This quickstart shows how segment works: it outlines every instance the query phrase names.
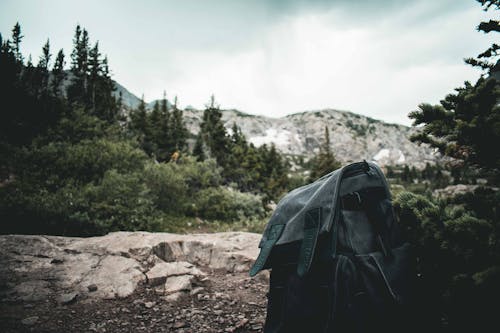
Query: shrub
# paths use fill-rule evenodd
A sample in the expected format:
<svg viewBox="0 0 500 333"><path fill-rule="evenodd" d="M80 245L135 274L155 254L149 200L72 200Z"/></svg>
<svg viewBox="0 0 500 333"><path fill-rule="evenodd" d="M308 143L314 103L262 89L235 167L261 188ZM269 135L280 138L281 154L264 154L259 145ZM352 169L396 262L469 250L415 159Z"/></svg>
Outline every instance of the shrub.
<svg viewBox="0 0 500 333"><path fill-rule="evenodd" d="M187 199L188 187L182 174L174 163L161 163L157 164L149 163L145 166L144 173L144 180L146 185L151 192L155 205L159 209L165 213L171 215L179 215L184 213Z"/></svg>
<svg viewBox="0 0 500 333"><path fill-rule="evenodd" d="M224 187L210 188L203 189L197 193L193 209L193 213L202 218L210 220L234 221L256 217L262 217L264 214L261 197L250 193L243 193L233 189Z"/></svg>
<svg viewBox="0 0 500 333"><path fill-rule="evenodd" d="M472 328L473 323L484 322L492 311L485 299L498 300L500 293L497 283L492 283L493 279L499 277L498 228L496 221L475 217L482 214L466 208L471 203L453 199L454 204L403 191L397 195L394 201L395 210L402 226L416 250L418 274L421 286L418 294L422 297L420 306L424 311L421 317L432 322L433 329L438 329L437 325L442 325L441 329L457 329ZM478 203L477 207L484 207Z"/></svg>

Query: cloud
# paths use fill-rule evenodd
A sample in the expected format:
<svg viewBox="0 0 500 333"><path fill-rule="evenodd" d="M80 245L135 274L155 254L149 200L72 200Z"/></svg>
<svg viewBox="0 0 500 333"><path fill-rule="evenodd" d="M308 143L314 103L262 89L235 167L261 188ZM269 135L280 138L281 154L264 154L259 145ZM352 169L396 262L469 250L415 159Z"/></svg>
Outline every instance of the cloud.
<svg viewBox="0 0 500 333"><path fill-rule="evenodd" d="M469 10L459 11L417 24L404 24L409 20L413 21L427 9L418 6L379 21L352 22L340 10L291 16L277 22L268 29L259 42L246 49L230 53L218 50L200 52L195 50L174 50L170 60L170 66L177 74L158 80L155 84L166 88L170 95L178 94L184 103L200 107L207 101L210 94L214 93L223 107L234 107L246 112L277 117L305 110L328 108L345 109L388 121L406 124L411 123L406 115L422 102L436 103L464 80L476 77L477 72L463 64L461 58L471 54L462 40L475 37L476 32L464 25L465 21L477 23L479 17ZM160 96L157 89L152 95Z"/></svg>
<svg viewBox="0 0 500 333"><path fill-rule="evenodd" d="M143 3L121 0L98 1L90 0L78 10L79 2L66 0L41 2L6 0L0 3L0 28L6 34L18 18L24 30L23 50L37 58L43 43L49 36L54 51L63 46L69 55L74 26L79 22L89 30L92 40L99 39L103 54L108 54L114 78L137 95L145 94L146 100L161 98L164 88L170 97L178 94L182 105L202 107L213 92L224 107L234 107L250 113L278 116L306 110L326 108L344 109L393 122L408 124L407 114L421 102L436 103L464 80L477 78L478 72L463 64L462 59L479 53L493 43L493 37L477 33L475 28L480 20L488 16L472 0L419 0L408 2L389 0L374 1L324 0L262 0L164 1L154 0Z"/></svg>

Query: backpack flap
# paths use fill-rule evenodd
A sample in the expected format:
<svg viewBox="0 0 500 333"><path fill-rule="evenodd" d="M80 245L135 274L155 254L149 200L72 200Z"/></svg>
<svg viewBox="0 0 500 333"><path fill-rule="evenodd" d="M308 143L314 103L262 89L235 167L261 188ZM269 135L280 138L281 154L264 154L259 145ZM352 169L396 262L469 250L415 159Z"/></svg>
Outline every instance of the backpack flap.
<svg viewBox="0 0 500 333"><path fill-rule="evenodd" d="M273 248L277 246L299 243L300 251L294 261L300 263L298 270L301 276L306 273L313 258L318 237L330 232L335 233L339 216L339 198L341 194L341 183L347 180L347 188L360 186L367 181L356 181L356 177L371 174L379 168L375 165L364 161L348 165L321 178L312 183L298 188L288 193L278 204L264 232L259 246L261 251L250 272L251 277L267 266L267 262ZM333 256L336 246L332 244L332 252ZM380 177L374 177L375 181L380 182ZM336 242L336 236L332 236L332 241ZM346 191L343 185L342 192Z"/></svg>

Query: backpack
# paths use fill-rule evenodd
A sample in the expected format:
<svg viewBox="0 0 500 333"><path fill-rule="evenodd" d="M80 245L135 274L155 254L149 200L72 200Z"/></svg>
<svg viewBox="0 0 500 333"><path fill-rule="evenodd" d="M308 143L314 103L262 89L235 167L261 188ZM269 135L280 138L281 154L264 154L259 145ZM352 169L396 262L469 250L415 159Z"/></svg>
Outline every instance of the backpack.
<svg viewBox="0 0 500 333"><path fill-rule="evenodd" d="M416 273L411 246L402 239L394 214L387 182L381 170L376 164L364 161L345 166L309 184L291 191L281 199L266 227L259 245L261 251L249 273L253 276L263 269L271 269L266 321L264 328L264 333L287 332L382 332L410 331L410 319Z"/></svg>

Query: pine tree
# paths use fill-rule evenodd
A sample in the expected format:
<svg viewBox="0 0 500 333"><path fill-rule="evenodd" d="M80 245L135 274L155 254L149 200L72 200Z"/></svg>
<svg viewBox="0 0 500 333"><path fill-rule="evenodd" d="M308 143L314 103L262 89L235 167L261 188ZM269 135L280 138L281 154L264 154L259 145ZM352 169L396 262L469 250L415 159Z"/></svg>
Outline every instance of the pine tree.
<svg viewBox="0 0 500 333"><path fill-rule="evenodd" d="M88 64L89 44L88 32L77 25L73 41L73 50L71 54L71 68L70 68L72 76L71 82L67 90L67 96L70 103L79 105L84 107L88 105L87 86L87 77L89 70Z"/></svg>
<svg viewBox="0 0 500 333"><path fill-rule="evenodd" d="M51 56L50 51L50 45L49 40L48 38L42 49L42 54L40 57L38 65L38 68L40 68L46 71L48 71Z"/></svg>
<svg viewBox="0 0 500 333"><path fill-rule="evenodd" d="M330 137L329 130L327 126L325 126L324 138L323 142L320 146L319 153L312 161L312 168L310 176L310 182L325 175L341 167L340 161L337 161L331 149L330 142Z"/></svg>
<svg viewBox="0 0 500 333"><path fill-rule="evenodd" d="M49 39L48 38L42 49L42 54L39 59L37 67L37 73L39 77L40 82L39 89L42 95L46 96L50 93L49 80L49 65L51 56Z"/></svg>
<svg viewBox="0 0 500 333"><path fill-rule="evenodd" d="M204 111L201 126L201 134L207 147L209 156L215 158L218 164L223 168L227 165L226 160L229 153L229 139L226 130L222 121L222 113L218 105L216 105L214 95L212 95L209 103Z"/></svg>
<svg viewBox="0 0 500 333"><path fill-rule="evenodd" d="M264 178L265 183L262 191L266 194L266 199L276 201L285 190L288 184L287 165L284 159L277 150L273 143L267 151L265 144L263 152Z"/></svg>
<svg viewBox="0 0 500 333"><path fill-rule="evenodd" d="M100 84L101 64L100 58L101 54L100 54L98 46L98 42L96 42L94 46L90 50L88 56L89 56L88 65L88 86L89 98L87 107L90 109L92 114L99 116L99 114L96 109L96 105L99 101L98 90L102 88Z"/></svg>
<svg viewBox="0 0 500 333"><path fill-rule="evenodd" d="M153 108L153 109L149 115L150 135L150 139L153 145L155 157L158 159L158 145L161 138L161 128L160 130L161 122L161 116L160 107L158 101L155 101Z"/></svg>
<svg viewBox="0 0 500 333"><path fill-rule="evenodd" d="M241 190L246 191L250 190L249 182L252 180L248 179L249 173L248 162L246 162L247 154L249 147L245 137L235 122L234 122L231 129L231 134L229 142L229 154L226 158L227 163L226 168L224 173L229 183L230 182L235 182Z"/></svg>
<svg viewBox="0 0 500 333"><path fill-rule="evenodd" d="M20 50L20 45L23 37L24 37L21 33L21 27L19 23L17 22L12 30L12 49L14 53L15 58L18 63L23 63L23 58L22 54Z"/></svg>
<svg viewBox="0 0 500 333"><path fill-rule="evenodd" d="M197 133L199 134L196 136L195 146L194 144L193 151L193 156L195 156L198 162L199 161L204 161L206 158L203 145L203 139L201 133Z"/></svg>
<svg viewBox="0 0 500 333"><path fill-rule="evenodd" d="M475 58L469 58L465 59L465 62L475 67L479 67L486 71L490 74L491 73L500 72L500 45L493 43L488 49L484 51ZM500 20L490 20L488 21L483 21L478 25L477 30L485 33L496 32L500 32ZM484 11L487 11L491 8L498 10L500 9L500 1L496 0L478 0L484 8Z"/></svg>
<svg viewBox="0 0 500 333"><path fill-rule="evenodd" d="M164 91L162 99L160 105L160 117L158 127L157 147L158 147L157 157L159 161L169 161L170 157L173 152L173 146L174 148L172 137L170 119L170 114L168 106L168 101L166 97L166 92Z"/></svg>
<svg viewBox="0 0 500 333"><path fill-rule="evenodd" d="M60 49L57 55L52 71L52 75L51 86L52 94L57 97L60 96L60 87L66 76L66 74L64 70L65 63L65 59L64 53L62 49Z"/></svg>
<svg viewBox="0 0 500 333"><path fill-rule="evenodd" d="M114 92L116 89L115 83L111 78L111 74L109 68L108 59L106 55L101 63L100 88L99 90L101 93L100 103L102 111L99 113L103 115L105 120L112 124L120 117L120 109L114 96Z"/></svg>
<svg viewBox="0 0 500 333"><path fill-rule="evenodd" d="M187 142L188 132L183 119L183 113L181 109L177 105L177 97L174 97L174 103L172 112L171 123L171 132L172 144L175 150L176 151L180 152L185 150L187 146Z"/></svg>
<svg viewBox="0 0 500 333"><path fill-rule="evenodd" d="M500 181L500 151L494 143L500 142L500 106L498 102L500 98L500 83L498 79L500 73L499 46L494 43L490 48L478 56L478 59L466 59L467 63L484 69L485 73L474 85L466 81L463 86L455 89L454 93L448 95L437 105L423 103L419 105L417 110L410 113L409 117L414 120L413 126L422 125L419 129L418 133L410 138L414 141L425 143L436 148L443 154L461 162L460 169L471 168L482 169L485 174L490 174L496 181ZM486 33L493 32L500 32L500 22L495 20L479 23L478 30ZM486 11L491 8L500 10L500 1L480 0Z"/></svg>
<svg viewBox="0 0 500 333"><path fill-rule="evenodd" d="M136 135L140 137L144 137L148 129L148 120L144 98L144 94L141 98L139 105L136 109L132 110L130 114L130 121L129 126L132 132Z"/></svg>

